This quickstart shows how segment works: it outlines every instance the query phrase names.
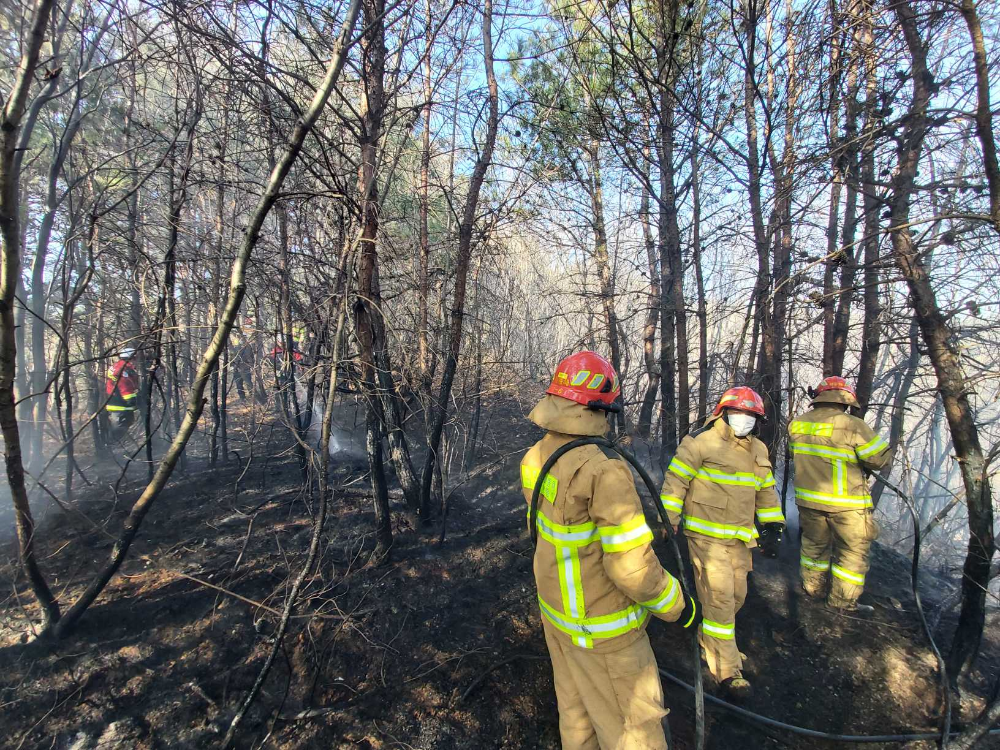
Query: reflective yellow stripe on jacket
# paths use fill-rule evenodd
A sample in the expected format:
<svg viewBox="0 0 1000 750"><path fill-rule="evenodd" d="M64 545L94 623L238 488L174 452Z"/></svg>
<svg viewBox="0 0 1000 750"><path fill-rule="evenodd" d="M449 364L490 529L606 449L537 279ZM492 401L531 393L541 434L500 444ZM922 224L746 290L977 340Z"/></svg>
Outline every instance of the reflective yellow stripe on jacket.
<svg viewBox="0 0 1000 750"><path fill-rule="evenodd" d="M660 499L664 509L669 512L682 513L684 502L682 498L672 495L661 494Z"/></svg>
<svg viewBox="0 0 1000 750"><path fill-rule="evenodd" d="M137 411L137 393L121 396L121 399L126 403L122 404L109 404L105 406L106 411L113 412Z"/></svg>
<svg viewBox="0 0 1000 750"><path fill-rule="evenodd" d="M755 528L715 523L686 514L683 516L685 528L707 536L722 539L732 539L736 538L748 543L759 536Z"/></svg>
<svg viewBox="0 0 1000 750"><path fill-rule="evenodd" d="M751 486L758 490L775 485L775 480L771 471L767 475L763 480L750 472L740 472L728 473L705 467L701 467L696 471L686 464L675 457L671 462L668 469L679 476L689 479L698 478L717 484L744 486ZM661 500L671 496L661 496Z"/></svg>
<svg viewBox="0 0 1000 750"><path fill-rule="evenodd" d="M612 638L643 626L650 613L645 607L637 604L612 614L596 617L575 617L564 615L556 610L540 596L538 598L542 614L551 624L561 631L573 637L578 646L592 648L594 639Z"/></svg>
<svg viewBox="0 0 1000 750"><path fill-rule="evenodd" d="M888 447L888 443L878 435L874 439L856 449L857 456L863 459L875 454Z"/></svg>
<svg viewBox="0 0 1000 750"><path fill-rule="evenodd" d="M680 587L678 581L672 576L670 576L670 582L667 588L657 599L639 603L650 611L663 613L668 611L674 606L680 593Z"/></svg>
<svg viewBox="0 0 1000 750"><path fill-rule="evenodd" d="M533 490L537 482L540 472L540 467L535 467L522 465L521 470L522 486L527 489ZM554 503L556 498L558 483L555 477L548 473L543 482L539 493L550 502Z"/></svg>
<svg viewBox="0 0 1000 750"><path fill-rule="evenodd" d="M811 435L827 437L831 437L833 433L834 424L827 423L800 421L793 421L789 427L789 432L794 435Z"/></svg>
<svg viewBox="0 0 1000 750"><path fill-rule="evenodd" d="M870 496L850 496L812 491L796 487L795 494L797 499L828 506L852 508L859 509L872 508L873 504Z"/></svg>
<svg viewBox="0 0 1000 750"><path fill-rule="evenodd" d="M638 516L626 523L618 526L603 526L597 528L604 551L609 553L618 552L624 552L636 548L653 540L653 534L646 522L644 517Z"/></svg>
<svg viewBox="0 0 1000 750"><path fill-rule="evenodd" d="M563 546L580 547L600 540L596 525L592 522L570 526L554 523L547 518L539 511L536 515L536 524L539 536L557 546ZM530 521L530 507L527 511Z"/></svg>
<svg viewBox="0 0 1000 750"><path fill-rule="evenodd" d="M756 511L757 520L762 523L784 523L785 519L781 511L780 505L775 507L759 508Z"/></svg>
<svg viewBox="0 0 1000 750"><path fill-rule="evenodd" d="M843 449L798 442L793 442L790 447L794 456L803 455L817 456L819 457L843 460L857 464L857 456L853 450L849 449Z"/></svg>
<svg viewBox="0 0 1000 750"><path fill-rule="evenodd" d="M864 469L874 471L885 465L891 458L888 443L861 420L829 405L817 404L789 425L789 447L795 459L795 494L797 502L804 507L830 512L871 509L873 505Z"/></svg>
<svg viewBox="0 0 1000 750"><path fill-rule="evenodd" d="M542 615L559 630L571 636L577 645L584 648L593 648L594 640L616 637L642 626L651 612L664 613L674 607L680 594L680 585L671 575L667 586L656 599L639 603L607 615L587 617L579 557L581 548L600 541L604 553L626 552L652 541L653 535L643 516L639 515L620 525L599 527L593 522L571 525L560 524L548 519L540 509L536 516L538 535L553 545L562 597L562 612L538 595ZM522 486L532 491L539 478L540 469L522 465ZM558 484L555 478L548 474L539 493L554 503ZM527 512L530 521L530 507Z"/></svg>

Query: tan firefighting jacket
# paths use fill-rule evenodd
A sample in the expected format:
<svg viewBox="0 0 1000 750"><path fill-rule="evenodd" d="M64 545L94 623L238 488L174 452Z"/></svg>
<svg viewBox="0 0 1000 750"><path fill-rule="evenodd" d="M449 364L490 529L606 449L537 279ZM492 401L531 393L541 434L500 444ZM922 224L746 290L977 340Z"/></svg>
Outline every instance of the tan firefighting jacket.
<svg viewBox="0 0 1000 750"><path fill-rule="evenodd" d="M541 484L537 518L537 543L533 564L541 611L546 620L573 644L597 651L612 651L629 645L642 634L651 614L667 621L677 621L685 606L678 581L661 566L651 546L653 534L646 522L630 469L622 459L592 444L571 450L559 458ZM581 436L603 436L608 428L605 415L564 398L548 395L534 408L528 419L549 432L524 455L521 464L522 489L530 512L531 497L542 466L556 448Z"/></svg>
<svg viewBox="0 0 1000 750"><path fill-rule="evenodd" d="M683 518L684 535L707 537L725 544L745 543L750 547L756 546L757 532L754 525L754 512L761 523L784 522L766 447L759 439L749 436L738 438L724 419L717 417L702 429L685 437L668 467L661 492L661 501L672 523L676 525Z"/></svg>
<svg viewBox="0 0 1000 750"><path fill-rule="evenodd" d="M795 492L797 504L802 507L827 511L841 511L871 508L872 502L868 484L861 467L874 471L888 464L891 458L890 446L863 421L834 406L818 405L789 424L789 442L795 465Z"/></svg>

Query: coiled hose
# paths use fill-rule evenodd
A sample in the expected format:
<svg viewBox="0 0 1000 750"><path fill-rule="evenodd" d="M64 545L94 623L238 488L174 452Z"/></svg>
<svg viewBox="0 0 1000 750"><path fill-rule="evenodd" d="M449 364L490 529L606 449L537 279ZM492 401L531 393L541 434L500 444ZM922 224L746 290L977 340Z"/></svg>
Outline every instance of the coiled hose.
<svg viewBox="0 0 1000 750"><path fill-rule="evenodd" d="M951 729L951 696L946 667L925 615L917 586L921 538L918 515L909 496L880 475L872 475L903 501L911 515L914 527L914 543L911 568L911 588L923 630L937 659L944 704L943 726L940 733L921 733L878 735L844 735L813 730L781 722L734 705L713 696L707 696L710 702L742 718L761 725L784 730L803 736L847 743L899 743L926 740L937 740L942 750L947 750ZM688 596L691 589L674 532L664 509L656 501L659 491L649 474L632 453L615 443L600 437L582 437L566 443L555 450L542 466L532 494L529 514L532 543L537 546L537 518L539 494L542 483L554 464L567 452L583 445L593 445L614 450L633 466L647 487L658 515L666 531L677 566L679 582L684 596ZM705 698L700 663L700 649L696 633L691 633L694 652L694 686L690 685L663 669L659 670L660 674L673 683L695 693L695 738L697 750L704 750L705 732ZM990 736L1000 735L1000 728L989 731Z"/></svg>

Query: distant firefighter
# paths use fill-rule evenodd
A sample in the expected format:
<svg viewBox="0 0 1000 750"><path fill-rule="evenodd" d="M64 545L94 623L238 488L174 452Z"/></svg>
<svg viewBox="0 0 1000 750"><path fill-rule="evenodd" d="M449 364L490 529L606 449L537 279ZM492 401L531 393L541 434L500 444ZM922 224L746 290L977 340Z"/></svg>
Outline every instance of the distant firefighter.
<svg viewBox="0 0 1000 750"><path fill-rule="evenodd" d="M753 389L743 386L726 390L705 426L683 439L665 475L660 499L675 529L682 522L688 543L698 597L704 617L699 635L708 669L723 691L736 698L747 698L752 686L742 673L744 656L737 647L735 619L747 596L747 577L752 568L751 548L756 546L755 513L772 546L780 542L785 522L775 490L775 482L766 446L751 434L758 420L766 417L763 401Z"/></svg>
<svg viewBox="0 0 1000 750"><path fill-rule="evenodd" d="M117 415L117 424L112 427L111 435L112 441L118 441L125 435L134 420L138 405L139 376L131 361L135 353L134 348L123 348L119 355L119 360L107 370L105 390L108 400L105 408L108 413Z"/></svg>
<svg viewBox="0 0 1000 750"><path fill-rule="evenodd" d="M858 603L869 567L870 546L879 535L868 484L862 469L877 470L887 465L891 458L890 446L861 419L847 413L849 407L859 406L854 389L841 377L827 377L818 385L810 409L789 424L789 441L795 465L795 491L802 533L800 566L803 590L809 597L823 597L832 576L827 603L832 609L852 611L871 611L872 607Z"/></svg>
<svg viewBox="0 0 1000 750"><path fill-rule="evenodd" d="M697 625L695 600L685 601L678 581L662 568L652 548L653 534L646 522L629 466L615 453L594 445L579 446L559 458L545 478L538 477L542 467L555 450L581 436L603 437L608 429L607 412L616 410L620 390L617 373L605 358L586 350L560 361L546 396L533 409L528 418L547 432L525 455L521 463L522 487L529 507L534 488L541 481L536 527L538 540L533 565L545 639L551 657L558 708L561 740L564 750L665 749L663 693L656 662L645 629L651 614L669 622L679 621L688 628Z"/></svg>

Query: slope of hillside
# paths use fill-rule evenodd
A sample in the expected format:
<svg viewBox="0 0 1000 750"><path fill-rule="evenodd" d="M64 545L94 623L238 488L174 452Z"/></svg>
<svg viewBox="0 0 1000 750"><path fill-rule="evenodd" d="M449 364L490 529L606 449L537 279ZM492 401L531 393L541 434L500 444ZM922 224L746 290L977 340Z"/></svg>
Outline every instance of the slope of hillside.
<svg viewBox="0 0 1000 750"><path fill-rule="evenodd" d="M364 462L338 453L337 486L326 530L321 562L273 671L244 726L239 747L558 748L556 706L534 594L522 498L517 488L517 456L538 434L514 402L493 403L481 454L469 475L454 479L446 541L438 545L437 528L415 533L400 506L393 515L397 538L390 565L368 566L373 513L364 492ZM0 607L0 699L4 720L0 746L7 748L199 748L217 744L269 651L289 580L305 559L314 502L300 493L294 457L257 459L237 486L238 466L211 472L193 455L191 471L171 486L147 519L127 563L73 636L49 651L24 647L24 616L33 612L22 579ZM906 559L878 547L870 582L877 613L869 622L835 615L796 594L797 545L793 537L776 561L755 556L748 603L738 619L738 636L757 692L747 708L796 725L839 733L891 733L935 728L940 713L936 669L913 610ZM51 518L40 531L41 556L64 601L77 592L113 543L79 514ZM709 711L709 748L823 747L822 743L745 724L725 714ZM1000 654L998 615L993 613L977 668L955 719L968 719L978 712ZM692 671L690 642L674 627L654 621L649 632L661 666L689 681ZM693 701L689 693L667 686L671 726L678 748L691 746ZM923 584L928 607L933 610L940 581L927 573ZM91 519L104 520L109 507L95 500L83 506ZM8 545L2 575L6 584L17 577ZM945 615L940 631L949 632L952 621Z"/></svg>

